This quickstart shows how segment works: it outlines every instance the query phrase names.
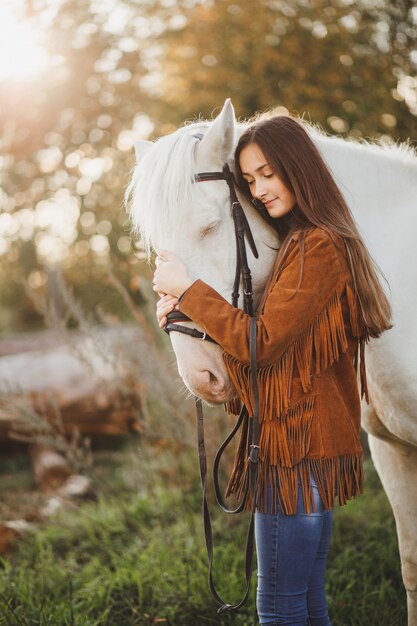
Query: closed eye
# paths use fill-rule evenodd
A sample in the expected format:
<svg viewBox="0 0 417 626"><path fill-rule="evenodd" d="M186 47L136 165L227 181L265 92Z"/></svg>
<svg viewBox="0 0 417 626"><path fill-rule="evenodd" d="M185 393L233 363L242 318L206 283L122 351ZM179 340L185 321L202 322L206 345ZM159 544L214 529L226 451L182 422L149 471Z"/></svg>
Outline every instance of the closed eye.
<svg viewBox="0 0 417 626"><path fill-rule="evenodd" d="M200 230L200 239L204 239L207 235L214 233L218 228L222 222L219 220L216 221L211 223Z"/></svg>
<svg viewBox="0 0 417 626"><path fill-rule="evenodd" d="M268 179L273 177L274 175L274 173L271 173L267 174L263 174L264 178L268 178ZM246 180L249 186L253 185L255 181L256 180Z"/></svg>

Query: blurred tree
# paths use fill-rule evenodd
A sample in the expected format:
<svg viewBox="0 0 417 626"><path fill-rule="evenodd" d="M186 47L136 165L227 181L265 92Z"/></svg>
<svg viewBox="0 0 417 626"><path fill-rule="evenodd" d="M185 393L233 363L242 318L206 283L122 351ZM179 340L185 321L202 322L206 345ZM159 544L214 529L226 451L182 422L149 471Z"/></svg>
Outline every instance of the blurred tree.
<svg viewBox="0 0 417 626"><path fill-rule="evenodd" d="M364 17L366 16L374 22L375 26L372 40L376 49L385 52L389 51L395 56L393 60L396 67L400 68L407 75L415 74L417 63L416 45L417 35L417 12L414 0L386 0L374 4L362 0L358 8Z"/></svg>
<svg viewBox="0 0 417 626"><path fill-rule="evenodd" d="M182 14L186 23L182 29L165 33L164 40L169 54L162 52L160 60L162 103L173 112L182 109L188 117L199 111L208 116L230 94L239 113L244 116L279 104L294 112L307 115L312 121L319 122L328 131L346 135L379 137L385 134L400 139L416 136L417 120L412 109L397 90L399 68L411 67L410 48L404 46L402 60L393 55L394 35L389 38L390 27L388 15L393 19L398 13L388 0L377 5L381 8L365 11L362 0L336 1L330 3L325 0L262 0L255 5L250 1L213 0L192 7L186 2L182 2ZM411 14L404 11L402 20L397 26L398 33L407 32L408 44L416 40L416 27L412 23Z"/></svg>
<svg viewBox="0 0 417 626"><path fill-rule="evenodd" d="M363 18L371 21L374 25L371 43L377 52L392 55L393 72L397 79L397 88L393 90L392 94L395 99L405 102L410 111L417 117L417 7L414 0L386 0L373 4L362 0L361 7ZM416 138L416 127L411 127L414 132L413 139Z"/></svg>
<svg viewBox="0 0 417 626"><path fill-rule="evenodd" d="M0 250L2 266L0 332L32 321L35 315L26 298L16 301L21 279L28 277L32 287L45 288L49 267L58 263L91 305L109 297L114 307L119 297L103 287L109 262L127 286L140 295L139 275L147 270L138 260L142 252L132 246L129 223L122 207L123 194L134 162L132 141L164 134L199 114L209 118L230 95L240 117L278 105L320 123L329 132L355 137L416 138L417 93L415 44L417 18L411 0L382 0L375 4L365 0L240 0L106 0L26 0L21 20L38 36L49 57L48 68L22 79L0 76L0 183ZM16 32L16 43L25 44L25 39Z"/></svg>
<svg viewBox="0 0 417 626"><path fill-rule="evenodd" d="M27 276L32 287L43 287L47 278L47 267L56 264L62 265L75 284L80 288L91 305L110 295L102 287L105 266L112 260L126 284L140 285L136 277L138 259L133 254L128 219L122 207L123 195L134 160L131 148L133 136L148 136L154 126L141 106L146 100L139 83L147 73L141 60L153 37L137 36L141 25L151 28L151 22L143 17L139 9L134 10L118 2L114 2L114 12L109 15L105 8L89 0L77 0L52 4L47 1L27 4L31 29L42 33L50 58L48 70L24 82L3 79L0 116L2 159L0 172L2 185L0 225L3 279L0 294L16 293L3 283L11 281L17 284ZM22 292L21 303L3 298L3 306L10 305L25 326L34 316Z"/></svg>

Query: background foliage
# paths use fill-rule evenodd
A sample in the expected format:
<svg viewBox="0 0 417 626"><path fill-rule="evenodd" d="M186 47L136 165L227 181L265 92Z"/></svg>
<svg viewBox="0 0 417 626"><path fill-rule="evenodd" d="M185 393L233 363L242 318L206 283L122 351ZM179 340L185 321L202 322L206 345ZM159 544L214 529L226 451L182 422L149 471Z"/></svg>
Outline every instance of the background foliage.
<svg viewBox="0 0 417 626"><path fill-rule="evenodd" d="M417 126L416 34L417 12L412 0L330 0L242 0L238 3L228 0L20 0L14 4L15 15L29 27L48 56L44 68L34 73L0 75L0 208L1 300L0 333L21 329L39 320L20 284L25 278L33 288L45 289L51 270L57 265L63 267L67 278L91 305L108 298L111 306L118 307L110 290L102 291L108 263L139 300L142 274L146 275L139 244L131 241L129 223L121 203L133 163L133 140L158 137L199 115L208 118L217 113L225 98L231 96L238 115L244 118L266 108L281 107L320 123L326 131L356 138L380 138L385 141L415 139ZM24 38L16 36L15 49L9 44L10 67ZM30 49L21 49L30 61Z"/></svg>
<svg viewBox="0 0 417 626"><path fill-rule="evenodd" d="M98 502L86 502L77 510L64 510L48 525L19 545L18 552L10 559L0 559L0 626L51 626L153 626L204 626L213 625L256 626L255 595L255 572L253 578L252 591L247 605L237 613L218 616L207 586L207 559L204 546L199 489L196 474L188 467L175 462L176 471L167 462L165 475L153 473L155 459L148 455L149 447L138 452L138 443L130 439L114 451L96 451L96 461L92 476L97 487ZM344 507L335 507L334 527L327 572L327 598L333 626L406 626L406 600L402 582L394 522L389 505L369 459L366 463L365 494ZM244 587L244 545L248 518L244 516L225 516L212 506L215 549L214 577L220 592L228 600L235 601L241 597ZM13 475L13 487L0 484L0 497L10 498L11 491L26 495L27 470L24 459L15 459L7 463L0 461L3 476Z"/></svg>

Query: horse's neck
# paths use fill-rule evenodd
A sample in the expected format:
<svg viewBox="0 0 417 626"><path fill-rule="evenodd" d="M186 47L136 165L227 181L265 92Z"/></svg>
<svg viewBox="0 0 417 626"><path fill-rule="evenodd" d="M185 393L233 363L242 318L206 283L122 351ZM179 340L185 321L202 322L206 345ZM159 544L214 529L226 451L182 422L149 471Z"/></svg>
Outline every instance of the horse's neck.
<svg viewBox="0 0 417 626"><path fill-rule="evenodd" d="M393 148L392 151L372 146L322 136L317 138L317 144L332 172L363 234L372 238L372 231L382 233L384 229L399 228L399 221L417 226L417 212L415 208L415 199L417 195L417 157L409 153L402 153L399 148Z"/></svg>
<svg viewBox="0 0 417 626"><path fill-rule="evenodd" d="M326 137L320 137L316 140L319 148L330 168L352 212L367 247L390 283L394 298L394 305L398 307L398 302L414 293L417 279L417 267L415 242L417 230L417 158L410 153L403 153L396 147L391 152L373 146L352 143Z"/></svg>

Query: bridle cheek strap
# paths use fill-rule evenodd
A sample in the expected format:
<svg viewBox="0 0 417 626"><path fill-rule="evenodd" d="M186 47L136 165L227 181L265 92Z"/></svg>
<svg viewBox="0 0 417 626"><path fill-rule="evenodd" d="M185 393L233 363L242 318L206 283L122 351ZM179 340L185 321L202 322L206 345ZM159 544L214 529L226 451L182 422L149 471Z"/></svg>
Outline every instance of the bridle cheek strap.
<svg viewBox="0 0 417 626"><path fill-rule="evenodd" d="M235 229L236 251L236 265L233 289L231 296L232 305L237 308L240 292L240 282L243 286L243 308L246 313L253 316L253 293L251 272L248 263L245 242L245 237L255 258L259 257L251 229L235 190L235 180L227 162L222 171L197 173L194 177L194 183L224 180L228 186L233 220ZM199 339L203 339L214 342L210 336L194 328L194 334L190 333L190 328L174 323L178 321L191 321L188 317L177 311L173 311L167 315L168 323L164 329L168 334L172 331L179 332Z"/></svg>

